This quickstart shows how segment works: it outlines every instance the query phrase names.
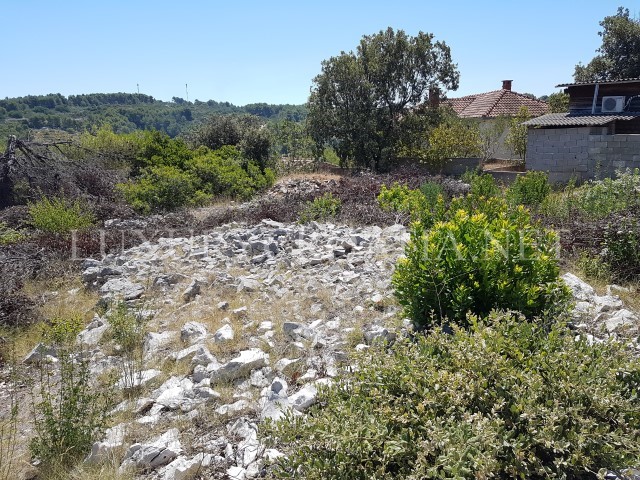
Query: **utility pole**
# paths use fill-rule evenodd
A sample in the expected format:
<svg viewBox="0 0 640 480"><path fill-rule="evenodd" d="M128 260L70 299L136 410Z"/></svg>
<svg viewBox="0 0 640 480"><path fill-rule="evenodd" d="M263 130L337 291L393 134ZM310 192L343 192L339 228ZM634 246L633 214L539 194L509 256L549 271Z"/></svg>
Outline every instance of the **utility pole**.
<svg viewBox="0 0 640 480"><path fill-rule="evenodd" d="M139 96L139 82L137 85L137 92Z"/></svg>
<svg viewBox="0 0 640 480"><path fill-rule="evenodd" d="M186 98L187 103L189 101L188 90L188 84L185 84Z"/></svg>

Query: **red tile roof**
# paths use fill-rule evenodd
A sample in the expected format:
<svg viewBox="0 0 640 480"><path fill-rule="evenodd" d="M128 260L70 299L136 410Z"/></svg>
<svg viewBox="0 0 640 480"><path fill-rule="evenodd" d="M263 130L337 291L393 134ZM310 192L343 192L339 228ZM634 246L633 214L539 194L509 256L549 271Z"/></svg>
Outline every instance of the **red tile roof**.
<svg viewBox="0 0 640 480"><path fill-rule="evenodd" d="M458 115L463 118L493 118L501 116L515 116L523 105L529 109L529 114L535 117L548 113L548 103L533 99L527 96L508 90L502 89L490 92L445 100L443 103L451 106Z"/></svg>

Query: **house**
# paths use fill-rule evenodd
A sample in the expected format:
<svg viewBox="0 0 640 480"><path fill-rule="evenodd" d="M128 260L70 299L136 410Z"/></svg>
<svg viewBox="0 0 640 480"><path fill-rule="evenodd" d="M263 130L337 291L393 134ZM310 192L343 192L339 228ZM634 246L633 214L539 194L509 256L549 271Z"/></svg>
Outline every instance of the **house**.
<svg viewBox="0 0 640 480"><path fill-rule="evenodd" d="M547 114L523 123L528 127L526 165L527 169L549 171L550 181L563 182L573 177L580 181L595 178L613 176L616 170L640 167L640 77L611 81L571 83L556 85L569 95L569 112Z"/></svg>
<svg viewBox="0 0 640 480"><path fill-rule="evenodd" d="M548 104L525 95L512 91L512 80L503 80L501 89L493 91L444 100L443 104L451 107L460 118L479 119L481 130L498 129L498 136L493 147L493 151L489 153L492 158L509 159L513 158L513 152L504 144L509 130L503 119L517 115L521 107L527 107L530 115L534 117L546 114L548 110Z"/></svg>

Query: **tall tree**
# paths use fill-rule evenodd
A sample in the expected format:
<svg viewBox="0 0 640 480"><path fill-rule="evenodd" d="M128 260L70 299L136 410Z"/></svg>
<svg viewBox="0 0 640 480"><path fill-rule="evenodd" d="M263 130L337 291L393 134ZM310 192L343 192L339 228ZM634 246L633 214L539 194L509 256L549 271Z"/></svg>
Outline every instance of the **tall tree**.
<svg viewBox="0 0 640 480"><path fill-rule="evenodd" d="M359 166L378 170L383 161L393 157L410 112L428 99L430 90L457 90L459 79L457 67L452 61L449 47L443 42L434 42L432 34L420 32L415 37L409 36L403 31L389 28L376 34L362 38L356 52L343 53L322 62L322 72L314 79L309 102L308 130L320 152L328 141L333 144L342 164L352 162Z"/></svg>
<svg viewBox="0 0 640 480"><path fill-rule="evenodd" d="M640 77L640 19L630 17L629 9L619 7L616 15L606 17L599 24L604 29L598 33L602 38L602 45L597 49L598 54L586 65L576 64L574 75L575 82L604 81Z"/></svg>

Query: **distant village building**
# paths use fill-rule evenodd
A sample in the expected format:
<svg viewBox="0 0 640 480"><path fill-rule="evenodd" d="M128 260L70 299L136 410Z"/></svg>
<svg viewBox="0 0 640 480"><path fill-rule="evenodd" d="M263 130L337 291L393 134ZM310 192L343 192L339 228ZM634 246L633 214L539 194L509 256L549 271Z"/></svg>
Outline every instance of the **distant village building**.
<svg viewBox="0 0 640 480"><path fill-rule="evenodd" d="M556 87L565 87L565 91L569 96L569 112L547 114L523 123L528 126L526 165L527 169L549 171L550 181L566 181L573 177L580 181L593 178L615 176L615 170L640 167L640 78L631 78L613 81L561 84Z"/></svg>
<svg viewBox="0 0 640 480"><path fill-rule="evenodd" d="M521 107L526 106L532 118L545 114L550 110L547 103L516 92L512 91L512 80L503 80L501 89L484 93L469 95L463 97L447 99L442 103L450 106L460 118L476 119L480 120L480 129L492 129L500 122L504 124L504 118L517 115ZM498 138L491 156L498 159L510 159L514 158L513 152L504 143L509 130L505 128Z"/></svg>

